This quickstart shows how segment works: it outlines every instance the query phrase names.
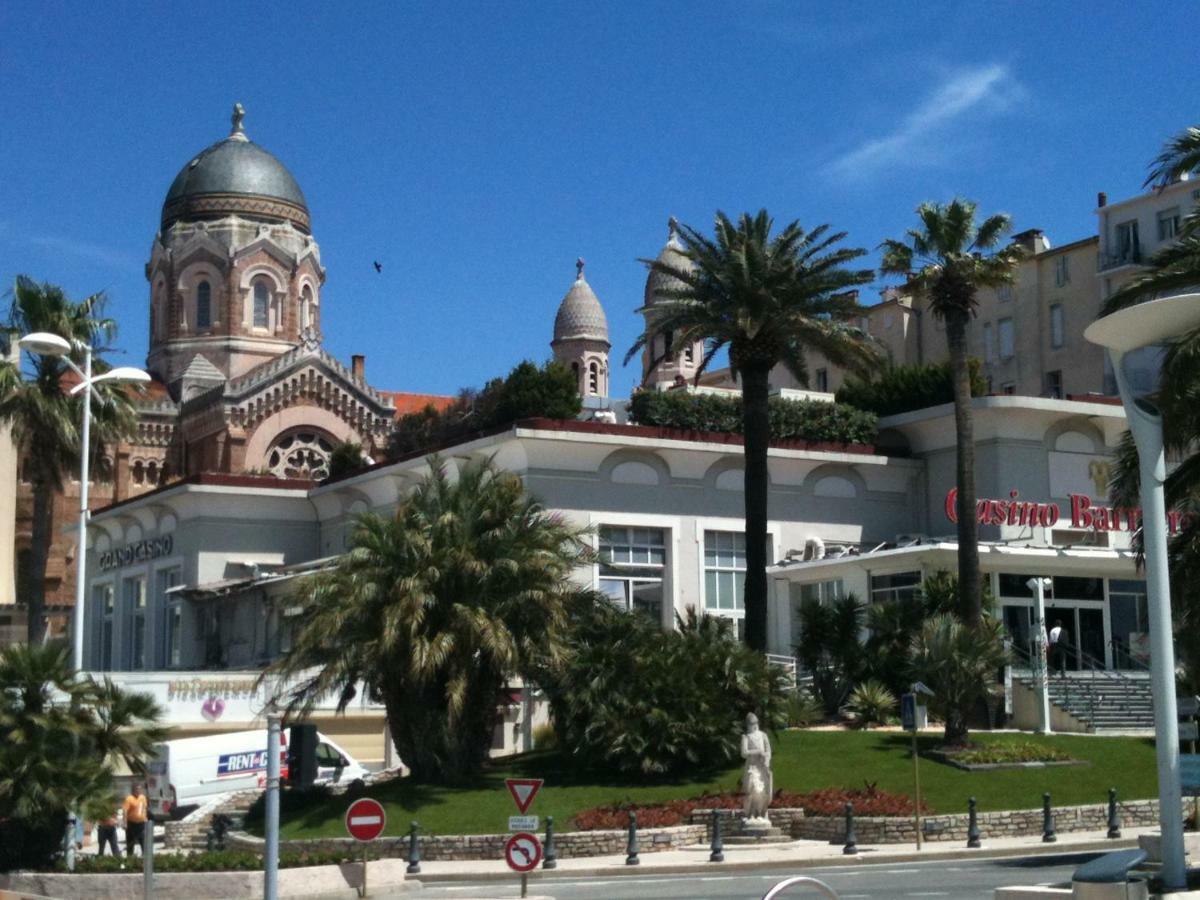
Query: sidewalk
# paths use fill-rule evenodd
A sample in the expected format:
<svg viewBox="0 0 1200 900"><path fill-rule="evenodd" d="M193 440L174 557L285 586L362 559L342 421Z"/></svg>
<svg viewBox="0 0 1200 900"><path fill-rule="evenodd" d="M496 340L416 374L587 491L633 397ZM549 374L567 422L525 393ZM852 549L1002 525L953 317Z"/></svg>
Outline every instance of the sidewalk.
<svg viewBox="0 0 1200 900"><path fill-rule="evenodd" d="M640 854L640 865L627 867L624 855L560 859L555 870L538 869L529 875L531 886L542 876L550 877L573 876L582 877L736 871L785 867L799 869L832 866L998 857L1012 857L1088 851L1106 851L1136 847L1138 834L1157 833L1157 828L1123 829L1122 839L1106 839L1104 831L1061 833L1055 843L1042 843L1040 836L984 839L979 849L968 849L963 842L926 842L920 852L912 845L859 845L857 855L845 855L840 844L803 840L759 846L725 846L723 863L709 863L710 847L700 846L679 850ZM422 861L420 874L408 877L427 884L467 881L512 880L513 875L502 860L480 861Z"/></svg>

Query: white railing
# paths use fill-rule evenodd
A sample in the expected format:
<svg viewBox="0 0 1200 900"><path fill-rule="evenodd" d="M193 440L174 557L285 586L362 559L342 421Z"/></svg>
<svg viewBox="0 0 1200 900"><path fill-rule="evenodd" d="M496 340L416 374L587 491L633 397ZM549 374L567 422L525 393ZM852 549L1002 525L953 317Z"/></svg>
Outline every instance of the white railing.
<svg viewBox="0 0 1200 900"><path fill-rule="evenodd" d="M769 664L776 666L784 670L790 683L794 685L796 681L798 667L796 658L791 656L767 653L766 658Z"/></svg>

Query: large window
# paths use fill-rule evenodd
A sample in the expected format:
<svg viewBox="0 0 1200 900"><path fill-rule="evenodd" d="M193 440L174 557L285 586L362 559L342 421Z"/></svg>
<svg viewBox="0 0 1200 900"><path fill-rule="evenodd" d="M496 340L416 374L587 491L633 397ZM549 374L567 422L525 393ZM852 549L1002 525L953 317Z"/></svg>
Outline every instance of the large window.
<svg viewBox="0 0 1200 900"><path fill-rule="evenodd" d="M147 609L146 582L143 576L124 579L122 586L125 615L129 615L130 629L129 633L130 639L126 659L129 669L137 670L146 668L146 641Z"/></svg>
<svg viewBox="0 0 1200 900"><path fill-rule="evenodd" d="M112 670L115 607L114 586L110 583L93 585L92 592L93 609L100 620L95 657L95 666L102 671Z"/></svg>
<svg viewBox="0 0 1200 900"><path fill-rule="evenodd" d="M1063 347L1065 342L1064 316L1064 312L1062 304L1054 304L1049 307L1050 319L1050 333L1051 347L1057 349Z"/></svg>
<svg viewBox="0 0 1200 900"><path fill-rule="evenodd" d="M178 594L168 593L171 588L178 586L181 582L181 571L178 567L158 571L156 577L156 608L162 612L162 661L166 668L179 668L182 660L182 620L183 612L182 601Z"/></svg>
<svg viewBox="0 0 1200 900"><path fill-rule="evenodd" d="M1055 268L1055 276L1056 286L1062 287L1070 282L1069 265L1069 258L1065 253L1056 259Z"/></svg>
<svg viewBox="0 0 1200 900"><path fill-rule="evenodd" d="M995 357L993 329L992 323L984 323L982 331L984 348L984 361L989 364L994 363Z"/></svg>
<svg viewBox="0 0 1200 900"><path fill-rule="evenodd" d="M1013 358L1015 351L1015 343L1014 324L1012 318L1004 318L999 320L998 325L999 349L999 356L1001 360L1007 360Z"/></svg>
<svg viewBox="0 0 1200 900"><path fill-rule="evenodd" d="M1160 241L1173 240L1180 232L1180 208L1177 206L1170 209L1159 211L1157 215L1158 237Z"/></svg>
<svg viewBox="0 0 1200 900"><path fill-rule="evenodd" d="M744 534L739 532L705 531L705 607L708 612L738 620L739 635L743 627L744 613L744 586L746 567L746 544Z"/></svg>
<svg viewBox="0 0 1200 900"><path fill-rule="evenodd" d="M1148 607L1145 581L1110 579L1109 584L1109 605L1113 652L1113 665L1118 668L1142 668L1149 660L1148 620Z"/></svg>
<svg viewBox="0 0 1200 900"><path fill-rule="evenodd" d="M661 623L663 612L664 590L663 586L666 561L666 533L664 529L607 526L600 529L600 543L599 588L620 608L627 611L641 611Z"/></svg>
<svg viewBox="0 0 1200 900"><path fill-rule="evenodd" d="M912 571L885 575L872 575L870 579L871 603L876 603L892 601L910 602L915 600L921 581L921 573L917 571Z"/></svg>
<svg viewBox="0 0 1200 900"><path fill-rule="evenodd" d="M196 329L206 329L211 327L211 287L208 281L201 281L198 285L196 291Z"/></svg>
<svg viewBox="0 0 1200 900"><path fill-rule="evenodd" d="M843 579L834 579L826 581L800 584L794 582L789 584L789 601L791 612L792 646L799 645L802 637L801 621L803 608L812 604L829 604L845 595Z"/></svg>
<svg viewBox="0 0 1200 900"><path fill-rule="evenodd" d="M815 388L817 392L827 393L829 389L828 369L819 367L816 371L815 384Z"/></svg>
<svg viewBox="0 0 1200 900"><path fill-rule="evenodd" d="M1118 224L1115 231L1116 255L1119 262L1123 263L1136 262L1140 257L1138 226L1137 220L1130 220Z"/></svg>
<svg viewBox="0 0 1200 900"><path fill-rule="evenodd" d="M1045 373L1044 395L1052 398L1061 399L1063 395L1063 383L1061 370L1053 370Z"/></svg>
<svg viewBox="0 0 1200 900"><path fill-rule="evenodd" d="M270 293L268 285L265 280L258 280L253 287L253 326L257 328L269 328Z"/></svg>

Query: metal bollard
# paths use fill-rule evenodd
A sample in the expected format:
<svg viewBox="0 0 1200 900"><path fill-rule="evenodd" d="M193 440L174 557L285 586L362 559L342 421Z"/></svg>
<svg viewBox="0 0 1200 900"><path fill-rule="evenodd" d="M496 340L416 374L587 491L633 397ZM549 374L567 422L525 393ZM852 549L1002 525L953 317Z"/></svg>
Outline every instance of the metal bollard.
<svg viewBox="0 0 1200 900"><path fill-rule="evenodd" d="M1055 830L1054 818L1051 808L1051 796L1049 792L1043 793L1043 832L1042 841L1045 843L1051 843L1057 841Z"/></svg>
<svg viewBox="0 0 1200 900"><path fill-rule="evenodd" d="M854 855L858 853L853 815L853 807L851 803L845 803L845 843L843 849L843 855Z"/></svg>
<svg viewBox="0 0 1200 900"><path fill-rule="evenodd" d="M713 809L712 814L712 833L711 850L709 861L719 863L724 861L723 846L720 811L717 809Z"/></svg>
<svg viewBox="0 0 1200 900"><path fill-rule="evenodd" d="M410 827L408 865L406 869L406 874L420 874L420 854L418 840L418 835L419 825L417 821L412 821Z"/></svg>
<svg viewBox="0 0 1200 900"><path fill-rule="evenodd" d="M554 844L554 820L552 816L548 816L546 823L546 834L544 846L544 853L542 865L543 869L555 869L557 866L556 852Z"/></svg>
<svg viewBox="0 0 1200 900"><path fill-rule="evenodd" d="M980 834L977 821L977 803L976 798L970 797L968 801L968 815L967 848L977 848L981 847Z"/></svg>
<svg viewBox="0 0 1200 900"><path fill-rule="evenodd" d="M1117 789L1114 787L1109 789L1108 796L1108 823L1107 838L1112 839L1119 839L1121 836L1121 825L1117 803Z"/></svg>
<svg viewBox="0 0 1200 900"><path fill-rule="evenodd" d="M628 836L626 866L632 866L639 865L640 861L638 857L638 853L637 822L636 813L631 811L629 815Z"/></svg>

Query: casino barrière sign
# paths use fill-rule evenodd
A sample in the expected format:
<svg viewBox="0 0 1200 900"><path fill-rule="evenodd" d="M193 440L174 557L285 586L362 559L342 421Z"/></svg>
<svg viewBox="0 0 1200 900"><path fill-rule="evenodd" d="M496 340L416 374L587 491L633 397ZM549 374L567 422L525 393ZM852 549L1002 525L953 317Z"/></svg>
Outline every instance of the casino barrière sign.
<svg viewBox="0 0 1200 900"><path fill-rule="evenodd" d="M160 537L148 539L100 553L98 564L100 570L105 571L124 567L134 563L146 561L170 555L173 548L173 536L168 535Z"/></svg>

